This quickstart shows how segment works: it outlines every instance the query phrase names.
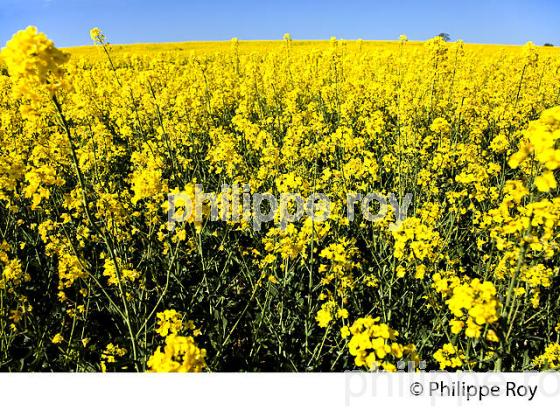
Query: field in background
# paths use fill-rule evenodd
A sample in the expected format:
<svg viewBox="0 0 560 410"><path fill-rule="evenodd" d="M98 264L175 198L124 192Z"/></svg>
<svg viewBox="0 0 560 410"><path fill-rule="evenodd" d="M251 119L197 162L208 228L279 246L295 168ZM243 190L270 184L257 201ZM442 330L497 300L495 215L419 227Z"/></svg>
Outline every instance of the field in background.
<svg viewBox="0 0 560 410"><path fill-rule="evenodd" d="M114 55L138 54L145 55L164 53L188 54L192 52L198 53L211 54L226 52L231 49L231 41L215 41L207 42L194 41L190 42L154 43L122 44L115 44L110 46ZM285 41L280 40L239 40L239 54L246 54L256 52L268 52L272 49L284 47ZM400 41L356 40L338 40L343 42L351 49L361 48L370 51L398 48ZM292 40L291 45L294 49L302 51L311 51L329 46L329 40ZM101 56L95 46L78 46L63 49L76 58L96 58ZM522 46L508 45L478 44L464 44L465 49L474 50L518 49ZM537 46L544 55L558 56L560 52L558 48ZM425 42L417 41L407 41L407 48L421 48Z"/></svg>

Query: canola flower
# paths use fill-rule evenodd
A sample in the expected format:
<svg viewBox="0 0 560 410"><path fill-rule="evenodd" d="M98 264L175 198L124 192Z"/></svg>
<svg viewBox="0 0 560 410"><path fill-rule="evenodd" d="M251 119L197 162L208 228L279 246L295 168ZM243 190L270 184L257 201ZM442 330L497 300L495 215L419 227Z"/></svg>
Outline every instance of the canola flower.
<svg viewBox="0 0 560 410"><path fill-rule="evenodd" d="M432 39L419 43L403 35L394 42L347 41L335 38L319 42L298 41L289 34L275 42L248 42L235 38L228 42L121 46L109 46L109 36L96 27L90 33L94 47L60 50L33 26L16 33L1 51L0 76L0 359L2 370L155 371L340 371L352 369L394 371L403 363L427 362L427 369L458 370L558 369L559 233L560 98L558 83L560 52L530 43L523 47L482 46ZM182 194L194 201L197 183L207 192L221 192L222 185L250 186L253 192L314 194L325 193L331 201L329 218L319 222L306 217L278 226L279 214L257 232L245 220L210 221L211 203L203 204L201 221L192 215L170 227L168 193ZM360 214L352 220L347 219L347 194L370 192L408 204L407 217L380 203L383 217L371 222ZM230 191L223 191L215 204L221 214L233 215ZM174 204L178 215L186 210L186 200Z"/></svg>
<svg viewBox="0 0 560 410"><path fill-rule="evenodd" d="M526 132L526 136L521 141L517 151L511 157L509 161L510 167L514 168L523 167L528 170L528 162L534 162L536 166L542 170L540 175L536 176L534 180L535 187L541 192L548 192L557 187L557 182L553 172L560 167L560 150L556 143L560 138L560 107L555 107L543 112L540 118L530 124Z"/></svg>
<svg viewBox="0 0 560 410"><path fill-rule="evenodd" d="M64 85L63 79L64 71L62 65L66 63L70 57L67 53L57 49L52 41L48 39L44 33L39 33L36 27L30 26L15 34L2 50L2 57L14 82L16 92L33 100L39 97L37 89L45 88L52 95Z"/></svg>
<svg viewBox="0 0 560 410"><path fill-rule="evenodd" d="M157 313L158 327L156 331L160 336L164 337L170 334L176 334L183 328L182 318L181 314L174 309L170 309L162 312Z"/></svg>
<svg viewBox="0 0 560 410"><path fill-rule="evenodd" d="M206 353L205 349L200 349L195 343L193 337L189 336L188 337L173 335L169 335L165 341L165 346L163 350L159 347L153 355L148 359L148 366L151 372L200 372L206 367L205 360Z"/></svg>
<svg viewBox="0 0 560 410"><path fill-rule="evenodd" d="M348 346L350 354L355 356L354 363L359 367L365 367L370 370L378 369L380 368L386 371L397 371L396 361L404 358L410 355L410 360L416 361L416 349L414 345L408 345L404 346L396 342L396 338L400 334L384 323L380 323L380 318L367 317L357 319L349 329L351 336Z"/></svg>
<svg viewBox="0 0 560 410"><path fill-rule="evenodd" d="M116 364L118 359L126 355L127 351L126 349L113 344L114 343L109 343L102 352L101 357L100 367L102 372L107 372L108 366L112 366Z"/></svg>
<svg viewBox="0 0 560 410"><path fill-rule="evenodd" d="M533 363L537 368L551 370L555 370L560 368L560 343L552 343L546 346L544 353L534 358Z"/></svg>
<svg viewBox="0 0 560 410"><path fill-rule="evenodd" d="M465 357L464 353L460 351L454 346L450 343L445 343L443 347L437 350L434 354L434 358L439 364L440 370L444 370L448 368L460 368L463 366Z"/></svg>
<svg viewBox="0 0 560 410"><path fill-rule="evenodd" d="M458 285L453 289L451 297L446 302L446 303L456 319L453 322L452 333L458 333L466 323L465 335L468 337L477 338L481 336L481 329L483 325L495 323L498 319L499 302L496 296L496 290L494 285L490 282L481 282L477 277L468 283Z"/></svg>

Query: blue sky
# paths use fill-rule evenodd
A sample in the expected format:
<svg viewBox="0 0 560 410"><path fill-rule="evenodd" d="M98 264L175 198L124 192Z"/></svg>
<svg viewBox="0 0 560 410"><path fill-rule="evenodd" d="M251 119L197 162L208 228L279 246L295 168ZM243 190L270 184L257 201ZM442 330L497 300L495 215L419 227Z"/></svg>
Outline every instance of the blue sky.
<svg viewBox="0 0 560 410"><path fill-rule="evenodd" d="M332 36L348 39L395 39L403 33L413 40L423 40L441 32L448 32L453 39L462 39L467 42L484 43L522 44L530 40L538 44L549 42L560 45L560 0L520 1L516 0L422 1L403 0L399 1L355 0L285 0L281 1L251 0L228 1L222 0L19 0L0 0L0 45L4 45L14 32L29 25L36 25L60 46L90 44L89 29L97 25L106 33L110 43L121 43L210 40L227 40L233 37L244 39L280 39L285 32L291 32L293 39L327 39Z"/></svg>

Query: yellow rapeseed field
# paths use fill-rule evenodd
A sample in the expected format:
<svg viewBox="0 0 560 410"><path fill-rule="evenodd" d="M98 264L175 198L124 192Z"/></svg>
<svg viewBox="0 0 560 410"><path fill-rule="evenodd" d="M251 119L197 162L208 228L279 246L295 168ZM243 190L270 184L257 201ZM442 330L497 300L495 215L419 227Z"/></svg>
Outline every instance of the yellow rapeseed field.
<svg viewBox="0 0 560 410"><path fill-rule="evenodd" d="M472 45L435 39L410 43L404 35L395 42L349 41L294 41L288 34L280 41L110 45L100 29L90 31L94 46L60 50L33 26L14 34L0 56L0 371L314 371L427 369L524 371L560 368L560 193L557 182L560 165L560 52L553 47ZM294 193L308 199L321 193L329 206L294 215L299 206L295 197L276 209L271 198ZM201 189L217 196L202 200L199 214L186 214ZM255 215L268 213L266 221L258 221ZM237 202L235 186L243 190Z"/></svg>

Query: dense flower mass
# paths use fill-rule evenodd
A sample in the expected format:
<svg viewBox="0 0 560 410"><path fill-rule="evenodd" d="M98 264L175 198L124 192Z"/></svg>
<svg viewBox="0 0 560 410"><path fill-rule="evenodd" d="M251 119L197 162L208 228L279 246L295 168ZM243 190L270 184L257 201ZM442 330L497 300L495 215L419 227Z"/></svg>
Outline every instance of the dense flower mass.
<svg viewBox="0 0 560 410"><path fill-rule="evenodd" d="M427 370L498 370L559 369L560 170L560 53L556 48L484 46L445 41L440 37L417 43L403 35L395 42L343 41L299 41L287 33L279 41L247 42L235 38L228 42L114 46L99 27L89 32L94 45L62 51L33 26L16 33L0 54L0 370L73 371L341 371L354 369L392 371L424 365ZM286 214L274 211L257 229L243 217L257 212L244 204L255 192L275 197L295 193L307 198L322 192L331 204L319 220L308 215L283 219ZM185 213L197 198L199 187L219 195L200 204L199 213ZM290 201L281 211L295 216L298 204ZM233 186L240 187L239 202L234 200ZM171 207L168 195L179 196ZM357 198L351 210L348 198Z"/></svg>

